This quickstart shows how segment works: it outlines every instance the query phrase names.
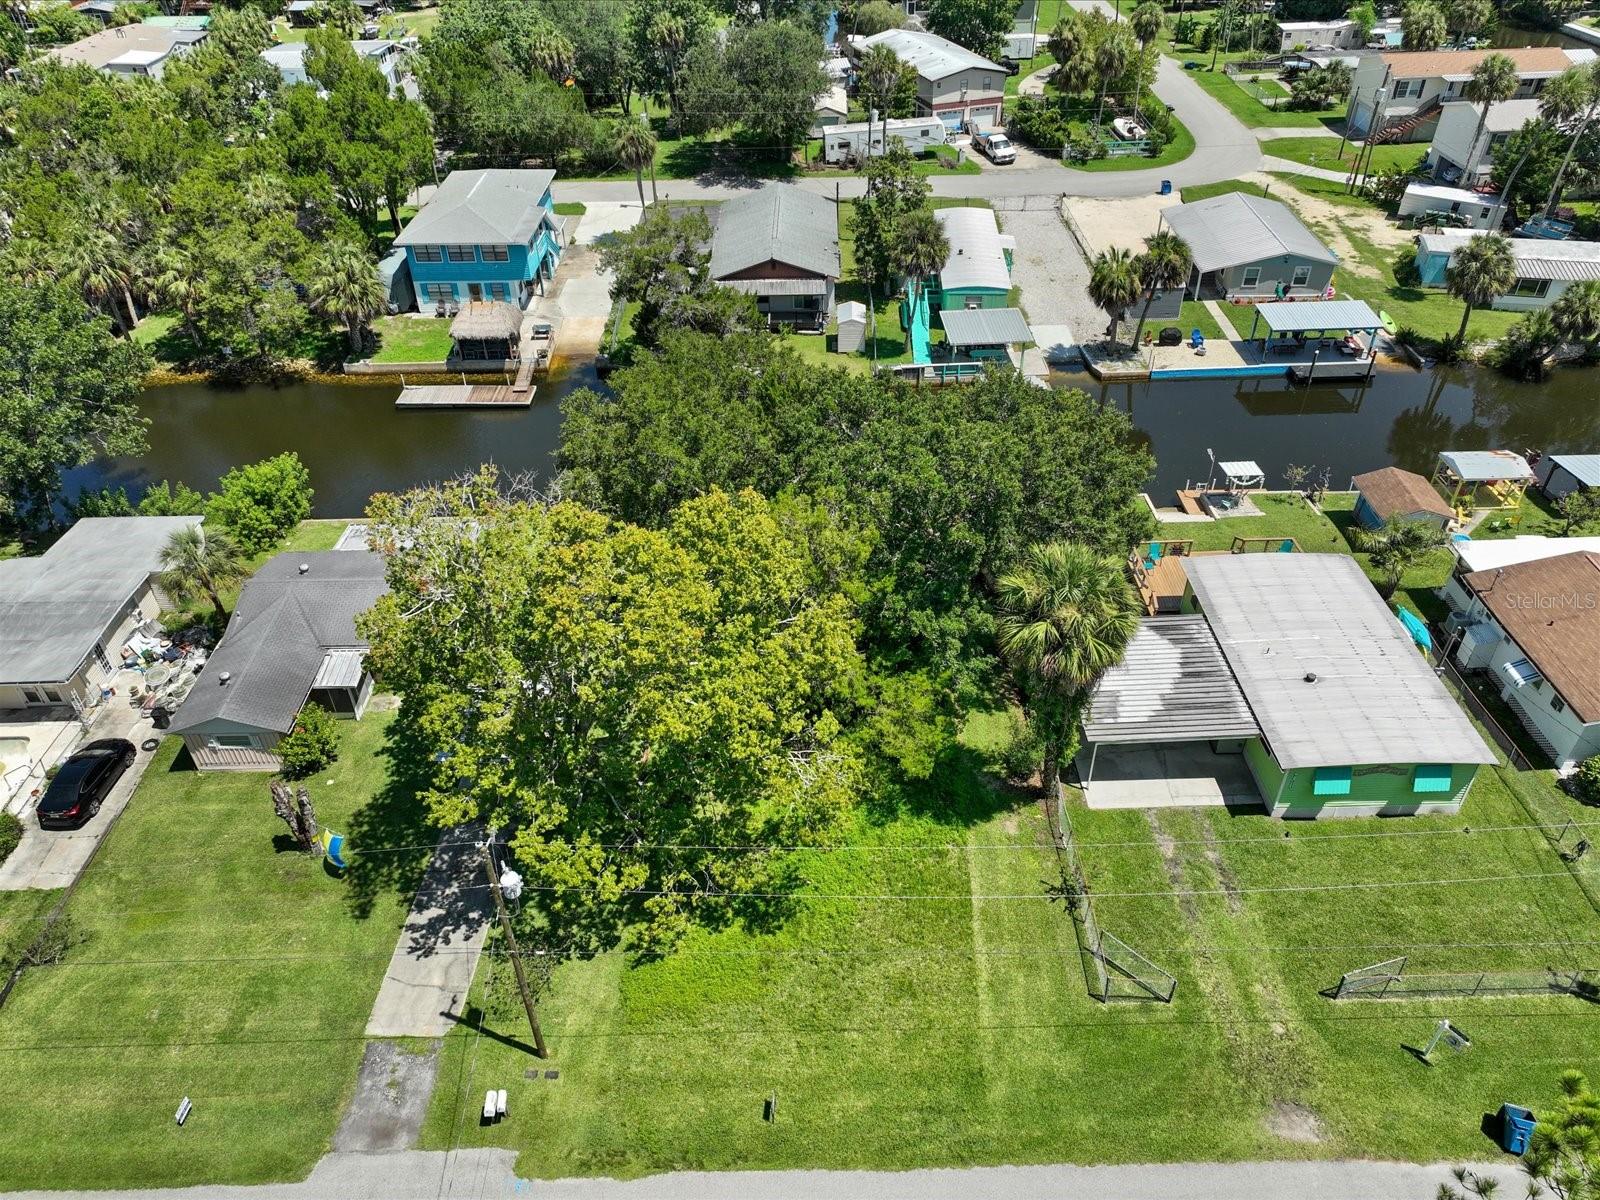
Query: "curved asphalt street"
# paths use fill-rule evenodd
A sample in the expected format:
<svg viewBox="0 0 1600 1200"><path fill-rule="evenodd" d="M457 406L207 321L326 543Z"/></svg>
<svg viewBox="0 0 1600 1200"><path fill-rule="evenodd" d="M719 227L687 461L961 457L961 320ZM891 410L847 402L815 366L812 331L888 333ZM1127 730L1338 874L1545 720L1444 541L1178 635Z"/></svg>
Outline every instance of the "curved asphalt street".
<svg viewBox="0 0 1600 1200"><path fill-rule="evenodd" d="M1112 197L1155 193L1163 179L1170 179L1175 187L1233 179L1262 168L1263 159L1256 136L1187 75L1179 64L1163 56L1159 61L1154 93L1173 108L1195 139L1195 150L1188 158L1164 168L1118 171L1084 171L1055 166L985 170L981 175L936 175L930 178L935 196L993 199L1002 197L1053 196ZM758 186L764 181L705 175L694 179L661 181L658 192L665 199L727 200ZM637 188L633 181L564 182L558 179L553 190L556 202L637 201ZM819 193L853 199L865 192L864 178L807 178L797 181L800 186Z"/></svg>

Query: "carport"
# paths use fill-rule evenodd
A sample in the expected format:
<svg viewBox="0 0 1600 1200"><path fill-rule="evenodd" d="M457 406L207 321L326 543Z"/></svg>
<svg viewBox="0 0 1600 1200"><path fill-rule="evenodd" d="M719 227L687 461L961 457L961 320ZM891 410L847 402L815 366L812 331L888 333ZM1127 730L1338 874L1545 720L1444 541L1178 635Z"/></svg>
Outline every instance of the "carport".
<svg viewBox="0 0 1600 1200"><path fill-rule="evenodd" d="M1093 690L1084 722L1084 743L1076 764L1089 808L1141 808L1195 806L1261 806L1262 799L1242 752L1246 741L1260 736L1259 727L1204 615L1183 615L1145 619L1131 640L1122 662L1105 674Z"/></svg>

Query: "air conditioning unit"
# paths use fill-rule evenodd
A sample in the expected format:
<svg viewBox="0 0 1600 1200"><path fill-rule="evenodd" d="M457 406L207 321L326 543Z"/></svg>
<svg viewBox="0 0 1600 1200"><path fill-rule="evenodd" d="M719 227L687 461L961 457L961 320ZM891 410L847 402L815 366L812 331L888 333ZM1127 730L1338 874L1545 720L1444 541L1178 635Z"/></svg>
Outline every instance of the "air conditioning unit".
<svg viewBox="0 0 1600 1200"><path fill-rule="evenodd" d="M1501 641L1501 635L1496 627L1486 622L1477 622L1464 628L1454 653L1457 664L1466 669L1478 669L1487 667L1495 650Z"/></svg>

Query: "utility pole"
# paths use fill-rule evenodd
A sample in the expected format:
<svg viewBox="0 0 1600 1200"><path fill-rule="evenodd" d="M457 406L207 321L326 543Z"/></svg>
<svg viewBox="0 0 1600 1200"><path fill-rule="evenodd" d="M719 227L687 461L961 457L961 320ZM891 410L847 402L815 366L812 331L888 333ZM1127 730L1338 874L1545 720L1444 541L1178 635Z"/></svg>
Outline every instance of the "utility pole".
<svg viewBox="0 0 1600 1200"><path fill-rule="evenodd" d="M491 826L487 841L484 845L484 864L504 935L506 939L517 983L534 1042L536 1057L543 1058L549 1057L537 1016L522 960L502 891L499 874L494 861L494 845L497 831Z"/></svg>

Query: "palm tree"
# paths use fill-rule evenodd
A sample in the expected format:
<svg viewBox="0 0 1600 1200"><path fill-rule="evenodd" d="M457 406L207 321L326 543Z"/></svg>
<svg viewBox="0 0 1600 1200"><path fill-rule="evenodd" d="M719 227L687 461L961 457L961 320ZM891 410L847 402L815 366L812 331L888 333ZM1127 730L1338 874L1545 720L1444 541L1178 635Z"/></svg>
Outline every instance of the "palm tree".
<svg viewBox="0 0 1600 1200"><path fill-rule="evenodd" d="M1477 161L1477 147L1483 136L1490 108L1495 103L1508 100L1514 96L1520 84L1516 63L1506 54L1491 53L1477 64L1463 90L1464 99L1481 104L1479 120L1472 144L1473 150L1463 168L1463 179L1470 180Z"/></svg>
<svg viewBox="0 0 1600 1200"><path fill-rule="evenodd" d="M642 113L639 120L624 119L618 122L614 135L615 153L624 165L634 169L642 208L646 205L643 184L645 167L650 168L652 201L657 199L654 170L654 159L657 148L657 139Z"/></svg>
<svg viewBox="0 0 1600 1200"><path fill-rule="evenodd" d="M1404 6L1402 17L1402 47L1406 50L1435 50L1446 40L1447 32L1445 17L1438 5L1424 0L1415 0Z"/></svg>
<svg viewBox="0 0 1600 1200"><path fill-rule="evenodd" d="M1088 691L1102 673L1119 662L1138 625L1142 610L1120 559L1077 543L1055 542L1031 546L1019 566L997 581L997 631L999 646L1023 690L1031 718L1042 733L1046 795L1055 796L1062 761L1075 751L1077 719Z"/></svg>
<svg viewBox="0 0 1600 1200"><path fill-rule="evenodd" d="M1371 566L1382 574L1383 582L1378 589L1385 598L1392 596L1407 569L1416 565L1434 550L1449 544L1449 536L1442 527L1431 522L1405 519L1396 515L1390 518L1380 530L1367 530L1358 528L1354 531L1357 548L1369 555Z"/></svg>
<svg viewBox="0 0 1600 1200"><path fill-rule="evenodd" d="M1094 78L1094 66L1090 48L1092 42L1085 19L1075 10L1059 21L1048 39L1048 48L1058 63L1051 81L1062 91L1075 96L1091 88Z"/></svg>
<svg viewBox="0 0 1600 1200"><path fill-rule="evenodd" d="M1556 331L1564 340L1581 342L1592 345L1600 341L1600 281L1591 280L1572 284L1548 309Z"/></svg>
<svg viewBox="0 0 1600 1200"><path fill-rule="evenodd" d="M185 252L170 248L161 248L156 251L150 264L151 287L159 302L176 308L182 326L197 350L204 348L198 325L198 313L205 296L204 279L192 257Z"/></svg>
<svg viewBox="0 0 1600 1200"><path fill-rule="evenodd" d="M1091 266L1088 294L1092 302L1111 316L1108 332L1111 342L1111 353L1114 357L1118 350L1118 325L1126 311L1138 298L1141 288L1137 265L1131 253L1123 248L1115 247L1098 253Z"/></svg>
<svg viewBox="0 0 1600 1200"><path fill-rule="evenodd" d="M220 596L222 591L241 580L246 573L239 549L226 533L219 531L208 533L204 525L197 524L172 532L160 555L163 571L160 577L161 588L183 603L203 595L212 602L219 626L226 623L228 615Z"/></svg>
<svg viewBox="0 0 1600 1200"><path fill-rule="evenodd" d="M1450 295L1463 301L1465 306L1456 341L1464 347L1468 322L1473 308L1486 305L1512 288L1516 280L1516 271L1509 240L1500 234L1481 234L1472 238L1455 254L1446 270L1446 287Z"/></svg>
<svg viewBox="0 0 1600 1200"><path fill-rule="evenodd" d="M1100 94L1095 126L1098 135L1106 93L1111 83L1126 73L1136 52L1125 26L1117 25L1105 31L1095 48L1093 58L1094 69L1100 81Z"/></svg>
<svg viewBox="0 0 1600 1200"><path fill-rule="evenodd" d="M907 277L913 313L920 299L923 281L943 266L950 254L950 245L943 226L929 208L921 208L902 215L896 224L893 262L896 272Z"/></svg>
<svg viewBox="0 0 1600 1200"><path fill-rule="evenodd" d="M353 354L362 352L362 332L370 320L385 311L387 295L373 262L361 247L347 240L339 239L328 244L312 256L307 283L308 297L312 308L325 316L342 321L345 325Z"/></svg>
<svg viewBox="0 0 1600 1200"><path fill-rule="evenodd" d="M869 103L869 112L874 109L878 112L882 123L885 153L887 149L887 124L892 106L904 83L909 67L892 49L885 45L876 45L869 48L861 59L858 72L859 92ZM871 157L872 131L868 128L868 157Z"/></svg>
<svg viewBox="0 0 1600 1200"><path fill-rule="evenodd" d="M1567 149L1553 180L1546 207L1546 214L1553 213L1559 199L1563 178L1579 143L1584 137L1590 125L1600 113L1600 59L1588 64L1572 67L1547 83L1539 98L1541 116L1565 132L1570 129L1571 135Z"/></svg>
<svg viewBox="0 0 1600 1200"><path fill-rule="evenodd" d="M682 115L678 97L678 77L682 62L682 56L689 43L689 28L682 19L669 13L660 13L652 21L648 30L649 40L660 56L666 68L669 105L673 115L675 133L682 133Z"/></svg>
<svg viewBox="0 0 1600 1200"><path fill-rule="evenodd" d="M559 84L571 76L575 57L575 50L571 41L561 33L551 29L545 29L533 34L529 44L529 58L532 65Z"/></svg>
<svg viewBox="0 0 1600 1200"><path fill-rule="evenodd" d="M79 289L91 306L105 309L118 332L127 336L138 319L129 291L130 279L123 245L110 233L102 229L84 229L69 238L59 274L62 280ZM126 315L119 302L119 298L127 302Z"/></svg>
<svg viewBox="0 0 1600 1200"><path fill-rule="evenodd" d="M1160 32L1163 24L1163 10L1157 0L1143 0L1130 15L1130 25L1139 41L1141 49L1148 45Z"/></svg>
<svg viewBox="0 0 1600 1200"><path fill-rule="evenodd" d="M1155 295L1159 292L1186 285L1193 270L1193 257L1189 247L1182 237L1168 229L1145 238L1146 250L1134 260L1145 294L1145 300L1134 335L1133 344L1137 346Z"/></svg>

